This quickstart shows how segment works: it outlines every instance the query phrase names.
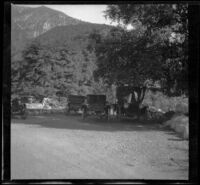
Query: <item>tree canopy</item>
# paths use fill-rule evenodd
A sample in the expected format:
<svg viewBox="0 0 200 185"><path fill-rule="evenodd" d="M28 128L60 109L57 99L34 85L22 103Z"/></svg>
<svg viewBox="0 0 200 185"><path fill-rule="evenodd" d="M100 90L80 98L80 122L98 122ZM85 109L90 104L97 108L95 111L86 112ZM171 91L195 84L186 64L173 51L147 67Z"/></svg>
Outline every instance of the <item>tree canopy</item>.
<svg viewBox="0 0 200 185"><path fill-rule="evenodd" d="M34 95L39 97L52 96L57 94L60 95L66 95L72 93L78 94L85 93L81 87L83 84L87 84L91 77L91 73L86 73L88 65L83 63L86 61L87 63L88 57L85 53L85 59L82 63L83 53L77 53L70 50L64 47L49 47L41 45L39 42L33 42L24 50L23 55L21 60L14 60L11 67L12 73L12 94L23 94Z"/></svg>
<svg viewBox="0 0 200 185"><path fill-rule="evenodd" d="M113 29L104 37L97 33L91 34L91 43L95 48L95 52L97 56L97 69L95 72L95 76L103 78L107 83L125 84L136 86L146 86L147 82L159 82L164 92L169 95L177 95L183 93L187 93L188 87L187 85L188 81L188 35L187 4L124 4L122 5L109 5L106 11L105 10L106 17L114 21L117 21L124 26ZM133 28L131 31L123 28L131 23Z"/></svg>

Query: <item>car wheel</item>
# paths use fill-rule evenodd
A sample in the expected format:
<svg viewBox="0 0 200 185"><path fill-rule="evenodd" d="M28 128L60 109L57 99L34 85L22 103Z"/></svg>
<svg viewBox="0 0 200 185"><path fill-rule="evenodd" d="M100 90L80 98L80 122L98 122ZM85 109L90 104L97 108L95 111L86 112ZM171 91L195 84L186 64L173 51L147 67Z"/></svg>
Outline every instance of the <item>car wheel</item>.
<svg viewBox="0 0 200 185"><path fill-rule="evenodd" d="M86 107L83 107L82 116L83 121L86 117L87 115L87 112Z"/></svg>

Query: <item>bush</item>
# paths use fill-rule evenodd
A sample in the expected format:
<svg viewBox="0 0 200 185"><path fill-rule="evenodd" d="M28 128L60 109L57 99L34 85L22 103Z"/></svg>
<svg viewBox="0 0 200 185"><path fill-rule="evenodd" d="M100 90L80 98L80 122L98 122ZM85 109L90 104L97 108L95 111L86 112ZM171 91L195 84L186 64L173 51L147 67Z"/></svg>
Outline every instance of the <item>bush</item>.
<svg viewBox="0 0 200 185"><path fill-rule="evenodd" d="M188 139L189 137L189 119L187 116L183 115L180 115L176 114L169 120L167 121L162 125L170 127L172 129L179 134L181 134L179 135L185 139Z"/></svg>
<svg viewBox="0 0 200 185"><path fill-rule="evenodd" d="M176 112L179 113L187 114L189 112L188 108L188 104L184 103L177 103L175 109Z"/></svg>
<svg viewBox="0 0 200 185"><path fill-rule="evenodd" d="M175 111L178 110L180 112L187 113L188 111L188 98L184 97L185 96L173 97L169 97L165 95L161 92L157 91L158 92L153 92L149 90L149 91L146 92L143 102L143 104L147 104L146 105L155 107L156 109L160 109L165 112L171 111Z"/></svg>

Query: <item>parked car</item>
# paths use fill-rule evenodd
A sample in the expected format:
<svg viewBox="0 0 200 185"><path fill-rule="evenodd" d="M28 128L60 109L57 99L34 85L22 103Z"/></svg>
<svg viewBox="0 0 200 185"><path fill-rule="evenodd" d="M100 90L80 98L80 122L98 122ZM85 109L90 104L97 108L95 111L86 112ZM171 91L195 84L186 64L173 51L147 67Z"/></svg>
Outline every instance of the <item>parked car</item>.
<svg viewBox="0 0 200 185"><path fill-rule="evenodd" d="M68 114L72 111L76 111L74 112L80 111L84 102L85 98L85 96L73 95L69 95L68 98L67 109L66 107L67 111L67 115Z"/></svg>
<svg viewBox="0 0 200 185"><path fill-rule="evenodd" d="M104 95L95 95L89 94L91 95L87 95L84 103L82 106L82 118L84 119L88 116L93 114L94 115L100 116L101 119L103 116L107 118L105 119L109 119L109 106L107 102L106 101L106 96Z"/></svg>
<svg viewBox="0 0 200 185"><path fill-rule="evenodd" d="M20 118L26 119L27 117L27 111L26 104L20 99L22 98L16 98L12 100L11 105L11 116L19 115L22 117Z"/></svg>

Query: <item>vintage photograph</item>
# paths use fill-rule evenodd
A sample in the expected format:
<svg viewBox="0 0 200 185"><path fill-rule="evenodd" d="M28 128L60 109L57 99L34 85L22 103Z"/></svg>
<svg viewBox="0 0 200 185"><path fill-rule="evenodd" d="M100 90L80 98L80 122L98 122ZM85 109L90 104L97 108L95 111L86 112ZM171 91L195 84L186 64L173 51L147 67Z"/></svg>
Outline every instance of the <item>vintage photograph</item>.
<svg viewBox="0 0 200 185"><path fill-rule="evenodd" d="M188 7L187 3L171 4L135 4L130 4L36 4L11 4L11 134L10 161L11 179L110 179L167 180L189 180L189 122L188 51Z"/></svg>

